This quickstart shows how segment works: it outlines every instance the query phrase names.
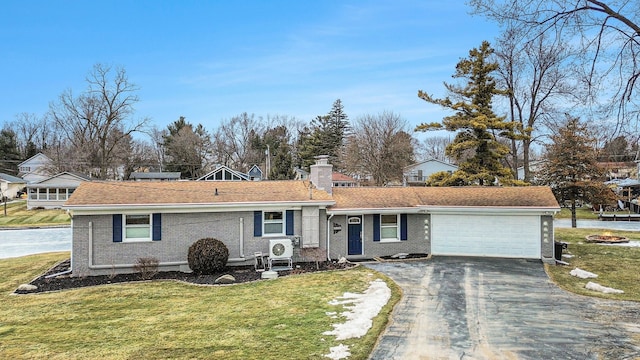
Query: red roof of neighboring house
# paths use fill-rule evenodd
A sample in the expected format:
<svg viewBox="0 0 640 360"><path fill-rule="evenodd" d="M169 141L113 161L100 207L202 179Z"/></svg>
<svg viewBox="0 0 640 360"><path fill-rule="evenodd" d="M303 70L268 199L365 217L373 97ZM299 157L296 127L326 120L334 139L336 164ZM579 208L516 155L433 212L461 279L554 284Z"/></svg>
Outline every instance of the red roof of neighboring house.
<svg viewBox="0 0 640 360"><path fill-rule="evenodd" d="M351 177L337 172L333 172L332 175L332 181L351 182L356 182L356 180Z"/></svg>

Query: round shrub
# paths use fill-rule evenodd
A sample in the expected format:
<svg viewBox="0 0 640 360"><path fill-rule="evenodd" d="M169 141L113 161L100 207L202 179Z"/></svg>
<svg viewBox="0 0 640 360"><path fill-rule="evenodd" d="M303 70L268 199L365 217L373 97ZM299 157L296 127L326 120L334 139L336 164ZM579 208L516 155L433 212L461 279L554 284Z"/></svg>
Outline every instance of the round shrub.
<svg viewBox="0 0 640 360"><path fill-rule="evenodd" d="M225 244L219 240L212 238L204 238L196 241L189 247L188 254L188 264L192 271L199 274L212 274L224 270L229 256L229 251Z"/></svg>

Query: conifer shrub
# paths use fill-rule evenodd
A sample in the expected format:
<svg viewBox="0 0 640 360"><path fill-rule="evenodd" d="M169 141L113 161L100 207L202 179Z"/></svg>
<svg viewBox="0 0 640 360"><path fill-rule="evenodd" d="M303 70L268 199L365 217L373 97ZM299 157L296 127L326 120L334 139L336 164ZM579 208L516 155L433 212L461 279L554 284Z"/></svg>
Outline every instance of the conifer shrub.
<svg viewBox="0 0 640 360"><path fill-rule="evenodd" d="M199 274L213 274L224 270L228 261L229 253L228 249L222 241L212 238L204 238L198 240L191 245L188 250L188 264L192 271Z"/></svg>

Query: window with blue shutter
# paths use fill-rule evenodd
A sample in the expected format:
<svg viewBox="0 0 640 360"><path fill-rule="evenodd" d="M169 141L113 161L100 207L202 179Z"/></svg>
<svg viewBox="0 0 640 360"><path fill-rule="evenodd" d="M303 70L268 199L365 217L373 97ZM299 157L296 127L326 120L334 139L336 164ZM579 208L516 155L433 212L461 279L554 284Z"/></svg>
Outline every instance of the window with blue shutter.
<svg viewBox="0 0 640 360"><path fill-rule="evenodd" d="M113 224L112 228L113 242L122 242L123 237L122 236L122 214L113 214L112 219L113 217Z"/></svg>
<svg viewBox="0 0 640 360"><path fill-rule="evenodd" d="M262 211L254 211L254 236L257 237L261 237L262 235Z"/></svg>
<svg viewBox="0 0 640 360"><path fill-rule="evenodd" d="M294 235L294 211L292 210L287 210L286 213L286 235Z"/></svg>
<svg viewBox="0 0 640 360"><path fill-rule="evenodd" d="M157 241L161 240L161 228L162 230L161 214L159 213L154 213L152 216L152 228L153 226L152 233L152 239L153 241Z"/></svg>
<svg viewBox="0 0 640 360"><path fill-rule="evenodd" d="M400 240L406 241L408 238L407 219L407 214L401 214L400 217Z"/></svg>
<svg viewBox="0 0 640 360"><path fill-rule="evenodd" d="M373 214L373 241L380 241L380 214Z"/></svg>

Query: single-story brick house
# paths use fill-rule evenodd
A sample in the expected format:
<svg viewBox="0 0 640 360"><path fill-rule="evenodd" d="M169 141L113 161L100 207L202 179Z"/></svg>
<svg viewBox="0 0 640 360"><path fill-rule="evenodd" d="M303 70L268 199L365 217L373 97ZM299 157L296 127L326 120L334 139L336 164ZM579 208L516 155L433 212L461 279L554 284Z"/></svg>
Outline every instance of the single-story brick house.
<svg viewBox="0 0 640 360"><path fill-rule="evenodd" d="M323 157L311 169L310 180L214 182L202 181L167 182L86 182L81 184L64 206L72 216L72 270L74 276L109 274L114 272L132 272L137 258L153 256L159 260L161 270L189 270L186 259L189 245L203 237L216 237L226 244L230 252L229 264L253 264L255 251L269 254L271 241L284 238L293 240L293 261L304 260L305 249L318 250L325 258L335 259L342 257L357 259L405 253L427 253L435 255L458 255L531 258L552 262L554 257L552 215L560 209L549 187L469 187L459 188L409 187L388 188L358 187L333 188L331 182L332 166Z"/></svg>

